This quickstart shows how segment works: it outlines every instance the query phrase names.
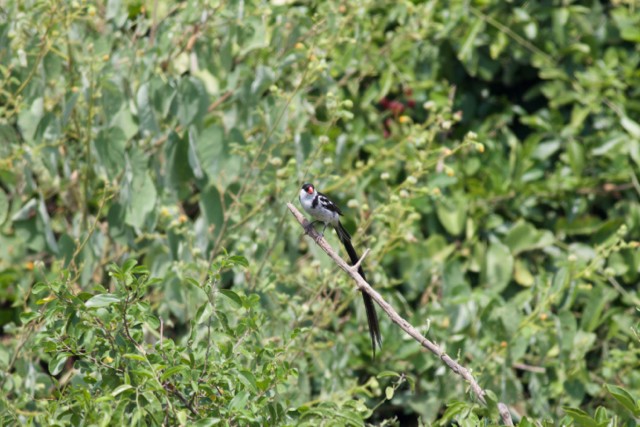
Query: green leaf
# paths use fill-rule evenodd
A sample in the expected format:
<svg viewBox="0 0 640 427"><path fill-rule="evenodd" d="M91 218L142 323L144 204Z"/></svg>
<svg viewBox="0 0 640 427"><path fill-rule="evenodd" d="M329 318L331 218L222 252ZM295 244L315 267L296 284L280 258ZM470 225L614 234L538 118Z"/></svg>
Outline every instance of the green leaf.
<svg viewBox="0 0 640 427"><path fill-rule="evenodd" d="M154 108L151 102L151 98L150 91L152 90L150 82L143 82L138 89L136 97L138 121L140 126L141 133L148 132L151 134L157 134L160 130L156 117Z"/></svg>
<svg viewBox="0 0 640 427"><path fill-rule="evenodd" d="M456 236L460 235L464 229L467 216L467 202L461 197L453 199L445 199L441 200L436 203L436 211L439 221L449 234Z"/></svg>
<svg viewBox="0 0 640 427"><path fill-rule="evenodd" d="M576 408L567 407L563 407L564 412L568 415L579 425L585 427L599 427L599 424L590 416L585 412L580 409Z"/></svg>
<svg viewBox="0 0 640 427"><path fill-rule="evenodd" d="M523 221L519 221L516 225L514 225L504 238L504 243L510 248L512 255L517 255L523 252L547 247L553 244L555 239L552 233L548 230L540 231L536 229L533 225Z"/></svg>
<svg viewBox="0 0 640 427"><path fill-rule="evenodd" d="M235 411L245 407L250 395L247 391L243 390L242 390L238 392L237 392L234 397L229 403L229 409L233 410Z"/></svg>
<svg viewBox="0 0 640 427"><path fill-rule="evenodd" d="M95 167L103 169L108 179L113 180L117 178L123 171L125 163L125 145L127 140L123 132L120 128L110 128L101 130L97 135L93 143L96 153Z"/></svg>
<svg viewBox="0 0 640 427"><path fill-rule="evenodd" d="M200 306L196 313L195 319L197 323L201 323L207 319L208 319L212 312L211 304L208 302L206 302Z"/></svg>
<svg viewBox="0 0 640 427"><path fill-rule="evenodd" d="M502 291L507 286L511 279L513 271L514 259L508 247L496 239L492 239L485 257L485 267L483 271L484 283L490 288L498 292Z"/></svg>
<svg viewBox="0 0 640 427"><path fill-rule="evenodd" d="M603 143L596 147L591 150L591 154L594 156L608 156L614 153L621 151L627 147L628 139L628 135L621 133L617 133L617 134L604 141Z"/></svg>
<svg viewBox="0 0 640 427"><path fill-rule="evenodd" d="M156 330L160 328L160 321L158 317L154 315L150 314L145 314L144 317L145 321L148 325L151 328Z"/></svg>
<svg viewBox="0 0 640 427"><path fill-rule="evenodd" d="M606 288L600 285L595 285L591 291L589 299L581 317L581 329L585 331L592 332L601 324L603 320L602 317L604 309L617 295L615 291Z"/></svg>
<svg viewBox="0 0 640 427"><path fill-rule="evenodd" d="M195 279L191 277L188 277L184 279L185 284L187 284L194 287L195 288L200 288L200 282L199 282Z"/></svg>
<svg viewBox="0 0 640 427"><path fill-rule="evenodd" d="M633 120L626 116L623 116L620 121L622 127L633 137L637 139L640 139L640 124L639 124Z"/></svg>
<svg viewBox="0 0 640 427"><path fill-rule="evenodd" d="M45 205L44 198L41 194L38 205L38 216L44 227L44 233L45 241L50 251L57 255L59 251L58 245L52 228L51 221L49 214Z"/></svg>
<svg viewBox="0 0 640 427"><path fill-rule="evenodd" d="M200 180L204 178L204 174L199 158L197 154L197 131L194 126L190 126L188 132L188 147L187 152L188 158L188 162L193 174L196 179Z"/></svg>
<svg viewBox="0 0 640 427"><path fill-rule="evenodd" d="M600 406L596 408L596 409L594 417L597 422L601 425L605 425L605 426L609 424L608 422L611 418L606 409L606 408Z"/></svg>
<svg viewBox="0 0 640 427"><path fill-rule="evenodd" d="M640 404L638 404L636 399L625 389L614 385L607 384L605 387L610 394L625 408L631 412L635 418L640 417Z"/></svg>
<svg viewBox="0 0 640 427"><path fill-rule="evenodd" d="M558 220L555 226L557 231L562 231L569 235L581 235L592 234L602 226L602 221L598 218L591 216L585 216L571 220L566 219L568 218L563 217Z"/></svg>
<svg viewBox="0 0 640 427"><path fill-rule="evenodd" d="M64 259L64 263L65 269L69 265L74 255L77 248L77 244L69 234L65 233L60 236L58 241L59 251L59 257ZM82 256L82 250L78 256ZM87 250L85 245L85 250Z"/></svg>
<svg viewBox="0 0 640 427"><path fill-rule="evenodd" d="M145 172L138 178L134 178L131 189L131 194L126 208L125 220L127 224L137 228L141 228L148 214L156 209L157 191L151 177Z"/></svg>
<svg viewBox="0 0 640 427"><path fill-rule="evenodd" d="M188 369L190 368L186 365L177 365L167 369L160 375L160 379L163 381L171 377L172 376L182 372L190 370Z"/></svg>
<svg viewBox="0 0 640 427"><path fill-rule="evenodd" d="M542 142L538 144L532 154L532 157L541 160L546 160L557 152L561 147L561 141L556 139L548 141Z"/></svg>
<svg viewBox="0 0 640 427"><path fill-rule="evenodd" d="M231 256L227 258L227 261L231 263L233 265L239 265L246 268L250 265L248 261L244 256L236 255L235 256Z"/></svg>
<svg viewBox="0 0 640 427"><path fill-rule="evenodd" d="M455 419L455 417L461 415L465 412L469 410L470 405L465 402L454 400L446 403L446 409L442 417L444 419Z"/></svg>
<svg viewBox="0 0 640 427"><path fill-rule="evenodd" d="M64 109L60 122L60 125L64 128L68 123L72 112L76 105L78 99L80 95L79 93L72 93L67 95L67 101L65 102Z"/></svg>
<svg viewBox="0 0 640 427"><path fill-rule="evenodd" d="M110 395L104 395L95 399L94 401L97 405L98 404L114 400L114 397L109 394Z"/></svg>
<svg viewBox="0 0 640 427"><path fill-rule="evenodd" d="M221 171L228 165L230 160L232 160L227 152L227 145L223 128L216 124L212 124L204 129L197 137L195 147L198 159L203 168L210 177L216 177L221 178Z"/></svg>
<svg viewBox="0 0 640 427"><path fill-rule="evenodd" d="M177 107L177 117L181 125L186 128L192 123L201 121L206 113L208 105L206 93L206 90L198 79L191 77L181 79L178 89L178 95L175 100Z"/></svg>
<svg viewBox="0 0 640 427"><path fill-rule="evenodd" d="M188 416L186 411L184 410L180 410L176 412L176 417L178 421L179 425L183 426L188 424L187 419L188 421Z"/></svg>
<svg viewBox="0 0 640 427"><path fill-rule="evenodd" d="M586 160L585 157L585 152L583 144L572 138L567 145L567 152L569 160L569 163L572 169L573 174L577 176L581 175L584 169Z"/></svg>
<svg viewBox="0 0 640 427"><path fill-rule="evenodd" d="M533 422L529 420L526 416L523 416L518 424L518 427L536 427L536 424L533 424Z"/></svg>
<svg viewBox="0 0 640 427"><path fill-rule="evenodd" d="M49 290L50 289L47 283L41 282L37 282L33 287L31 291L34 295L37 295L44 292Z"/></svg>
<svg viewBox="0 0 640 427"><path fill-rule="evenodd" d="M533 275L528 268L526 263L521 260L517 259L516 258L514 266L514 280L519 284L526 287L530 287L535 283L535 279Z"/></svg>
<svg viewBox="0 0 640 427"><path fill-rule="evenodd" d="M378 98L382 98L386 96L389 92L393 83L393 71L389 68L385 68L382 73L379 84L380 88L379 93L375 95Z"/></svg>
<svg viewBox="0 0 640 427"><path fill-rule="evenodd" d="M612 15L618 27L622 39L634 43L640 43L640 28L636 14L629 13L630 11L626 8L618 8L613 11Z"/></svg>
<svg viewBox="0 0 640 427"><path fill-rule="evenodd" d="M40 313L36 311L26 311L21 313L20 314L20 319L22 323L22 324L26 324L40 316Z"/></svg>
<svg viewBox="0 0 640 427"><path fill-rule="evenodd" d="M239 373L239 377L238 377L242 383L250 389L253 393L257 393L258 392L258 388L256 382L255 376L250 371L246 370L240 370Z"/></svg>
<svg viewBox="0 0 640 427"><path fill-rule="evenodd" d="M111 393L111 396L115 397L123 392L134 388L132 385L128 384L122 384L114 389Z"/></svg>
<svg viewBox="0 0 640 427"><path fill-rule="evenodd" d="M138 263L137 259L135 258L128 258L123 264L121 270L123 272L130 272Z"/></svg>
<svg viewBox="0 0 640 427"><path fill-rule="evenodd" d="M394 391L395 391L393 387L388 386L388 387L385 388L385 396L387 400L391 400L392 399L394 395Z"/></svg>
<svg viewBox="0 0 640 427"><path fill-rule="evenodd" d="M4 190L0 189L0 226L4 223L7 218L9 211L10 206L9 199L7 195Z"/></svg>
<svg viewBox="0 0 640 427"><path fill-rule="evenodd" d="M177 133L172 131L169 135L164 151L166 156L166 164L167 172L164 177L164 184L167 188L172 189L180 194L187 191L187 188L192 184L194 177L193 172L189 164L189 141L185 138L180 137ZM207 164L204 160L201 164Z"/></svg>
<svg viewBox="0 0 640 427"><path fill-rule="evenodd" d="M200 194L200 205L209 226L213 226L213 233L215 237L220 232L224 219L224 213L221 195L216 186L210 185Z"/></svg>
<svg viewBox="0 0 640 427"><path fill-rule="evenodd" d="M62 352L57 354L49 361L48 368L51 375L57 375L61 372L64 367L69 356L71 356L71 353Z"/></svg>
<svg viewBox="0 0 640 427"><path fill-rule="evenodd" d="M464 63L469 62L472 58L475 51L474 47L478 39L479 32L481 32L485 25L484 21L481 19L474 19L474 23L467 27L467 32L462 42L461 48L458 53L458 57L460 61Z"/></svg>
<svg viewBox="0 0 640 427"><path fill-rule="evenodd" d="M219 292L221 294L230 300L236 308L238 308L242 307L242 300L235 292L228 289L220 289Z"/></svg>
<svg viewBox="0 0 640 427"><path fill-rule="evenodd" d="M22 138L29 143L33 144L36 130L39 122L43 115L43 97L39 96L32 100L30 108L21 109L18 118L17 122Z"/></svg>
<svg viewBox="0 0 640 427"><path fill-rule="evenodd" d="M12 215L11 220L12 222L20 221L24 221L32 218L35 214L38 207L38 203L37 199L33 198L25 203L16 213Z"/></svg>
<svg viewBox="0 0 640 427"><path fill-rule="evenodd" d="M251 37L242 44L242 48L240 51L240 56L245 56L254 50L267 47L270 41L269 38L270 34L267 29L265 24L262 20L255 17L248 17L243 24L252 30L250 31Z"/></svg>
<svg viewBox="0 0 640 427"><path fill-rule="evenodd" d="M123 358L124 357L131 360L134 360L142 362L146 361L145 357L139 354L131 353L127 353L129 354L124 354ZM146 376L152 377L153 375L144 369L143 371L135 371L137 372L141 372Z"/></svg>
<svg viewBox="0 0 640 427"><path fill-rule="evenodd" d="M100 294L91 298L84 303L87 308L96 308L105 307L120 302L120 298L115 295L111 294Z"/></svg>
<svg viewBox="0 0 640 427"><path fill-rule="evenodd" d="M120 129L124 135L125 139L127 141L134 137L138 132L138 127L131 112L127 106L118 112L113 118L110 123L112 127Z"/></svg>
<svg viewBox="0 0 640 427"><path fill-rule="evenodd" d="M275 79L275 75L272 69L263 65L259 65L255 71L255 77L251 85L251 92L256 98L262 95L269 87Z"/></svg>
<svg viewBox="0 0 640 427"><path fill-rule="evenodd" d="M575 342L578 341L577 336L577 323L573 313L564 309L558 313L558 318L560 323L558 333L558 337L561 350L565 353L568 354L575 350L574 347Z"/></svg>
<svg viewBox="0 0 640 427"><path fill-rule="evenodd" d="M375 376L378 378L383 378L387 377L400 378L401 375L398 373L394 371L382 371Z"/></svg>

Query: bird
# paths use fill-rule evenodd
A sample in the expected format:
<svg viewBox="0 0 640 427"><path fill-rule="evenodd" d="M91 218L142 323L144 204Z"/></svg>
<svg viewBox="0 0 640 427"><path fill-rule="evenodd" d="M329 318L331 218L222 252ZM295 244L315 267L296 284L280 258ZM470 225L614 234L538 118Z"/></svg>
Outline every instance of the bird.
<svg viewBox="0 0 640 427"><path fill-rule="evenodd" d="M340 221L340 218L343 214L339 207L330 199L325 195L316 190L315 185L308 183L302 185L299 194L299 201L305 212L315 220L305 226L305 231L308 232L315 223L319 222L324 224L322 235L328 226L332 226L336 232L339 239L345 248L353 266L360 260L351 242L351 237ZM372 345L373 355L375 359L376 347L382 349L382 340L377 313L371 296L365 292L361 290L365 307ZM359 274L366 282L366 278L361 264L358 269Z"/></svg>

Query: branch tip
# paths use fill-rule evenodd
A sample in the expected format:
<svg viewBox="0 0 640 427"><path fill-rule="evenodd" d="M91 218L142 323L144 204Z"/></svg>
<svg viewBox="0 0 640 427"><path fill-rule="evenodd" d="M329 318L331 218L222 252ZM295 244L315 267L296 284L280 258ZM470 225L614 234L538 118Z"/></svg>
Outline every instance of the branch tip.
<svg viewBox="0 0 640 427"><path fill-rule="evenodd" d="M367 248L363 254L360 258L351 268L352 271L356 273L358 272L358 268L359 269L361 264L365 258L369 253L370 252L370 248Z"/></svg>

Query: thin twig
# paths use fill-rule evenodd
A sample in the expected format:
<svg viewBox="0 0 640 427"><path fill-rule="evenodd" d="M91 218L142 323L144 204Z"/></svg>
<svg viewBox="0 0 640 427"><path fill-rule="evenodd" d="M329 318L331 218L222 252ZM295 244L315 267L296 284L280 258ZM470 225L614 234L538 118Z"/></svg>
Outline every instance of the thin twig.
<svg viewBox="0 0 640 427"><path fill-rule="evenodd" d="M639 299L632 294L626 291L615 278L616 277L609 277L608 279L609 283L613 286L616 291L620 293L623 297L627 298L633 305L640 305L640 299Z"/></svg>
<svg viewBox="0 0 640 427"><path fill-rule="evenodd" d="M512 366L515 369L517 369L534 373L542 374L546 373L546 369L543 367L535 366L522 363L513 363Z"/></svg>
<svg viewBox="0 0 640 427"><path fill-rule="evenodd" d="M381 295L376 291L358 274L357 269L355 269L344 261L318 232L313 229L309 228L306 233L316 241L319 247L343 270L352 277L360 290L367 293L381 308L389 317L396 324L410 336L428 350L440 358L450 369L468 382L471 389L481 403L487 405L485 397L486 393L480 386L468 369L461 365L450 357L442 348L425 337L414 327L397 313L393 307L383 299ZM502 403L498 403L498 408L503 421L508 426L514 426L507 406ZM304 229L308 222L305 218L291 203L287 203L288 208Z"/></svg>
<svg viewBox="0 0 640 427"><path fill-rule="evenodd" d="M368 247L363 254L357 262L351 267L352 271L358 274L358 270L361 264L367 255L369 254L370 250Z"/></svg>
<svg viewBox="0 0 640 427"><path fill-rule="evenodd" d="M157 16L158 6L158 0L154 0L153 6L152 17L152 24L150 30L149 42L149 46L151 49L154 45L155 41L155 36L158 24Z"/></svg>
<svg viewBox="0 0 640 427"><path fill-rule="evenodd" d="M175 387L172 383L167 382L167 383L162 384L163 388L178 398L189 411L195 416L200 416L196 408L192 406L192 405L181 392L177 389Z"/></svg>

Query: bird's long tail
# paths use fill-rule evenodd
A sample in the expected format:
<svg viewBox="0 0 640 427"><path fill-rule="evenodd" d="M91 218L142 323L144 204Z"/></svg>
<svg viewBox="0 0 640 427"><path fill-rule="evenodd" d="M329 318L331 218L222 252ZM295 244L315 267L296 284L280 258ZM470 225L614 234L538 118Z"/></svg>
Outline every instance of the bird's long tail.
<svg viewBox="0 0 640 427"><path fill-rule="evenodd" d="M373 355L375 358L376 344L380 349L382 345L382 340L379 325L376 309L371 296L365 292L362 292L368 323L370 336L372 343ZM351 242L351 237L339 221L338 224L335 228L340 240L344 246L353 265L358 262L359 258ZM358 269L358 272L362 278L367 281L361 264Z"/></svg>

